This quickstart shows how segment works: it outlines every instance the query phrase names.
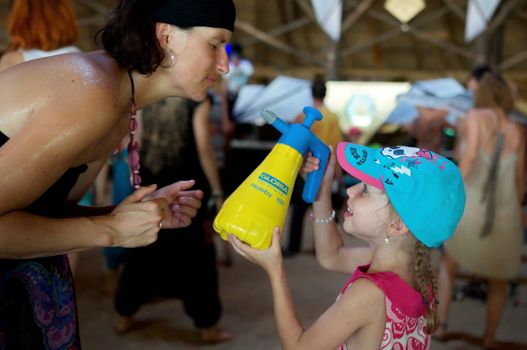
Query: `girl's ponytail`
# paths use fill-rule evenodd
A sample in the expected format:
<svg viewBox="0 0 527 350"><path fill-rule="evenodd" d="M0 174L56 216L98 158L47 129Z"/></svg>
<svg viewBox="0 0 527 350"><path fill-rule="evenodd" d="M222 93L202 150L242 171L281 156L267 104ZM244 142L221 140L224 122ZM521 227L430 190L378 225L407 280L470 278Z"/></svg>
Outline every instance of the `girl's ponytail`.
<svg viewBox="0 0 527 350"><path fill-rule="evenodd" d="M436 330L439 325L439 318L437 310L437 305L438 285L436 277L431 264L431 249L427 247L420 242L416 240L415 249L415 256L414 265L416 280L416 287L423 299L423 302L426 307L426 315L427 323L426 332L431 335Z"/></svg>

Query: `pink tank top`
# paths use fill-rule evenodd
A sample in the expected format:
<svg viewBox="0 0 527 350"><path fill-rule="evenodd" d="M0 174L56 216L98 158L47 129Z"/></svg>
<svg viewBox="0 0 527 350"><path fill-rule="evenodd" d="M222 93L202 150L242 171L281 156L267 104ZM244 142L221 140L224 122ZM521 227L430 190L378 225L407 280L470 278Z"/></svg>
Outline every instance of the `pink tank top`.
<svg viewBox="0 0 527 350"><path fill-rule="evenodd" d="M366 273L370 265L364 265L357 268L351 277L345 284L341 291L337 300L348 288L353 282L360 278L366 278L375 284L385 294L386 310L386 323L383 338L379 349L414 350L425 350L430 348L430 336L425 332L426 322L426 310L420 293L401 279L398 275L392 272ZM337 348L339 350L348 350L346 343Z"/></svg>

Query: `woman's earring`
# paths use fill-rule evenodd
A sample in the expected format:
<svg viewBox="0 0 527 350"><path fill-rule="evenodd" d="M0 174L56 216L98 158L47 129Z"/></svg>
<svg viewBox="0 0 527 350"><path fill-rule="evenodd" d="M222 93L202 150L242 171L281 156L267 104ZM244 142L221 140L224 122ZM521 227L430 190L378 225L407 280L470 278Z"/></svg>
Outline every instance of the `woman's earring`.
<svg viewBox="0 0 527 350"><path fill-rule="evenodd" d="M172 50L170 49L168 49L167 55L169 58L167 63L163 64L163 68L172 68L175 63L175 56Z"/></svg>
<svg viewBox="0 0 527 350"><path fill-rule="evenodd" d="M389 244L389 236L386 236L384 239L384 243L387 244Z"/></svg>

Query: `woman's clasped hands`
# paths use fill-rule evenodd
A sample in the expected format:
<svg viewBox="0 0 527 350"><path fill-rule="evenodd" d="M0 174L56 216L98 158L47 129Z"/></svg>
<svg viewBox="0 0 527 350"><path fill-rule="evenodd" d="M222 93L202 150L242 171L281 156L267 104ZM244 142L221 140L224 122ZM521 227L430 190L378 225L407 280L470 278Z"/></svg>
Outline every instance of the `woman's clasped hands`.
<svg viewBox="0 0 527 350"><path fill-rule="evenodd" d="M189 190L194 184L194 180L180 181L157 190L157 185L152 185L139 188L116 207L109 216L111 220L110 226L110 246L137 247L154 243L161 228L179 228L189 226L201 205L203 194L202 190Z"/></svg>

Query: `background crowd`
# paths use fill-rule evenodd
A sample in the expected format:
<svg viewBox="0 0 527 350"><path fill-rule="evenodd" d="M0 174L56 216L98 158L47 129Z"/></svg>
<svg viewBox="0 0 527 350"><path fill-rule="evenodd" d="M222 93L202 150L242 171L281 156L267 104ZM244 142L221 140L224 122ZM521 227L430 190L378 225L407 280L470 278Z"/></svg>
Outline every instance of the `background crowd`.
<svg viewBox="0 0 527 350"><path fill-rule="evenodd" d="M120 1L98 37L103 51L84 53L77 47L78 22L70 0L12 0L8 23L9 44L0 60L3 109L0 114L0 176L1 182L0 237L0 348L32 347L41 341L43 327L49 335L42 348L81 347L73 281L84 268L77 266L79 251L96 248L103 263L89 268L102 270L100 292L113 300L113 329L118 335L133 334L141 325L140 310L160 300L179 299L202 343L236 342L236 332L222 320L228 311L222 305L222 297L230 288L220 285L222 269L236 264L230 244L221 241L212 228L212 220L239 181L228 174L253 171L233 162L233 140L259 137L269 131L253 124L250 134L232 112L242 87L250 83L255 70L238 43L228 44L234 25L234 6L231 0L218 1L205 15L193 17L188 23L159 4L165 12L153 11L149 29L142 28L144 5L141 1ZM454 235L435 250L438 258L433 267L438 277L437 297L439 321L432 339L444 343L455 330L450 327L450 305L460 295L485 299L486 317L481 333L484 348L499 348L498 330L508 301L515 297L526 252L526 160L525 143L527 119L510 118L519 96L512 81L506 79L494 66L482 65L467 73L466 89L473 95L473 108L453 122L448 117L449 109L418 107L419 115L411 124L397 128L399 145L422 148L446 155L459 167L467 195L465 211ZM376 137L363 141L360 127L342 128L334 111L325 106L326 80L318 75L310 77L312 103L325 117L312 131L335 151L341 140L381 147ZM306 247L306 216L313 211L300 197L304 179L297 177L281 251L286 259L314 251ZM343 224L346 208L346 189L358 181L335 165L335 178L329 188L338 226ZM42 302L42 313L35 320L35 299L41 302L42 295L53 302ZM135 191L129 180L136 176L139 170L141 187ZM184 11L200 11L201 0ZM453 145L447 136L446 130L455 130ZM45 102L49 90L57 101ZM206 83L191 77L198 71ZM57 125L45 136L46 125ZM134 34L146 43L142 47ZM303 122L302 114L293 122Z"/></svg>

